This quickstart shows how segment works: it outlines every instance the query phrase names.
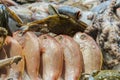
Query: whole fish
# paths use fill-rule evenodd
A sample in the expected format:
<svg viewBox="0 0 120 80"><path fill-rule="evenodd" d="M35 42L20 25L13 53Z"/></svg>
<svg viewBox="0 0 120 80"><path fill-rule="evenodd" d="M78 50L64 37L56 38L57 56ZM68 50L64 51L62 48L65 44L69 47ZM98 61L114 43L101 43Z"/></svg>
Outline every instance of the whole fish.
<svg viewBox="0 0 120 80"><path fill-rule="evenodd" d="M36 35L32 32L27 32L24 36L25 40L24 41L23 52L25 56L25 59L26 63L25 61L26 65L26 72L28 75L30 79L31 80L40 80L39 72L40 64L40 51L38 39Z"/></svg>
<svg viewBox="0 0 120 80"><path fill-rule="evenodd" d="M88 35L84 33L79 32L75 34L73 38L80 46L80 49L82 53L84 62L84 66L85 72L84 73L90 74L95 70L101 70L103 57L102 58L102 53L98 46L94 40L95 39L91 39L93 38Z"/></svg>
<svg viewBox="0 0 120 80"><path fill-rule="evenodd" d="M83 58L82 54L79 48L79 45L70 37L66 35L60 35L55 37L58 42L62 45L64 53L64 61L63 72L62 76L61 76L63 80L79 80L83 71L84 71L84 67Z"/></svg>
<svg viewBox="0 0 120 80"><path fill-rule="evenodd" d="M58 80L58 77L59 79L62 73L63 65L63 51L61 46L53 37L46 35L48 34L43 34L45 35L42 35L38 37L40 46L42 60L41 61L42 65L41 70L42 68L41 72L43 80Z"/></svg>
<svg viewBox="0 0 120 80"><path fill-rule="evenodd" d="M22 57L21 62L20 60L18 64L14 64L10 65L11 67L9 71L9 75L8 73L9 78L17 79L18 80L22 80L22 76L24 71L24 54L22 52L22 46L17 42L18 41L13 38L9 36L7 36L5 41L5 45L2 47L5 49L6 53L8 56L8 57L21 56Z"/></svg>

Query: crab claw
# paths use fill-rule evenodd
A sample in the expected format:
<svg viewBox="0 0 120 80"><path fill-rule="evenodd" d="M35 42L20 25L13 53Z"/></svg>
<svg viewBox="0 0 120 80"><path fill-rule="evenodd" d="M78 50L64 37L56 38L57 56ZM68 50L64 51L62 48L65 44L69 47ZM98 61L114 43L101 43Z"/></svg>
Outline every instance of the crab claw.
<svg viewBox="0 0 120 80"><path fill-rule="evenodd" d="M1 60L0 61L0 67L4 67L10 65L14 63L18 63L22 58L21 56L14 56L14 57Z"/></svg>
<svg viewBox="0 0 120 80"><path fill-rule="evenodd" d="M17 63L23 58L20 56L17 56L13 57L13 63L19 64Z"/></svg>
<svg viewBox="0 0 120 80"><path fill-rule="evenodd" d="M1 27L0 28L0 47L1 49L4 43L4 41L8 33L6 29Z"/></svg>

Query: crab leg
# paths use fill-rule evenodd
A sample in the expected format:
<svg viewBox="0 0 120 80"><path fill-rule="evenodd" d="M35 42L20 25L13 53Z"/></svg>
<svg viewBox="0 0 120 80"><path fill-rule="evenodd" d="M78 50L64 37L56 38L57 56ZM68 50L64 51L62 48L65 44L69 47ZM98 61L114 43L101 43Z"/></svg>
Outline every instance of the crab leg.
<svg viewBox="0 0 120 80"><path fill-rule="evenodd" d="M18 63L22 58L21 56L14 56L14 57L1 60L0 61L0 68L6 66L10 65L14 63Z"/></svg>
<svg viewBox="0 0 120 80"><path fill-rule="evenodd" d="M16 15L14 11L13 11L7 6L3 0L0 0L1 2L2 3L3 3L6 8L6 9L9 13L12 18L19 24L21 24L19 25L23 24L23 22L18 15ZM10 2L9 0L8 2Z"/></svg>

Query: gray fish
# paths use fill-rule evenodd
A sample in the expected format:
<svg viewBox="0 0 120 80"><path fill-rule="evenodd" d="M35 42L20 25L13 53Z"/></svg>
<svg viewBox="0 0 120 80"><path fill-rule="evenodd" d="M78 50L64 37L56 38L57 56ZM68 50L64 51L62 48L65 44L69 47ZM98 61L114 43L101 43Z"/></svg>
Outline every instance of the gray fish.
<svg viewBox="0 0 120 80"><path fill-rule="evenodd" d="M58 12L61 14L63 14L71 17L77 19L79 19L81 14L80 11L80 9L75 7L69 6L62 6L58 8Z"/></svg>

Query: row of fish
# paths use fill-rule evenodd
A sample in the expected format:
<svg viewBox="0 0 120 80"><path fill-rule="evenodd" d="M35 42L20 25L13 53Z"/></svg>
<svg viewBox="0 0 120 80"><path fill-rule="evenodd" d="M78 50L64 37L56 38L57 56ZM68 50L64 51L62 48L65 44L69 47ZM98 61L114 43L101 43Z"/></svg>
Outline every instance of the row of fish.
<svg viewBox="0 0 120 80"><path fill-rule="evenodd" d="M69 36L65 35L52 36L47 34L42 34L44 35L37 36L32 32L27 32L22 36L18 33L20 32L15 32L12 37L9 36L6 38L4 48L7 54L7 57L11 57L14 56L19 55L22 57L21 61L17 64L13 64L8 68L9 67L4 67L8 72L5 73L1 71L1 74L3 78L8 79L12 78L16 80L60 80L79 80L83 72L88 74L92 73L93 70L100 70L102 65L102 54L99 48L91 37L84 33L76 33L76 34L73 38Z"/></svg>

